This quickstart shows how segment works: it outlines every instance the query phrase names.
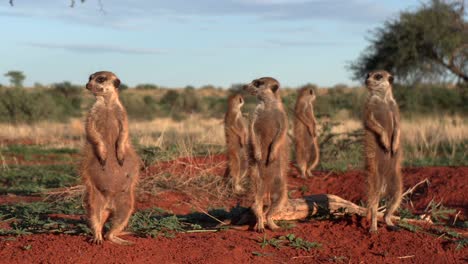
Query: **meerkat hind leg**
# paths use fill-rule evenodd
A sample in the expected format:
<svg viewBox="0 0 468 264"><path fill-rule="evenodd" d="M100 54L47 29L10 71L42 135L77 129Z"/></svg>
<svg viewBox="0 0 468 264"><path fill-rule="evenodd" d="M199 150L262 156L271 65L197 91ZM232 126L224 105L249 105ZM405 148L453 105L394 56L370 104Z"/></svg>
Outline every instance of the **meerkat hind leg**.
<svg viewBox="0 0 468 264"><path fill-rule="evenodd" d="M387 187L387 196L389 199L387 205L387 209L384 216L384 220L389 230L395 231L399 229L398 227L394 225L391 219L392 216L399 206L401 201L401 183L398 179L397 177L394 177L390 178L390 182Z"/></svg>
<svg viewBox="0 0 468 264"><path fill-rule="evenodd" d="M98 245L103 243L103 236L102 238L103 227L109 215L109 211L106 208L106 200L104 196L95 189L87 194L88 206L88 214L89 220L93 234L93 237L90 242L94 244L98 244Z"/></svg>
<svg viewBox="0 0 468 264"><path fill-rule="evenodd" d="M254 214L256 217L257 222L254 228L255 231L263 233L265 231L264 222L264 218L265 218L264 214L263 201L265 193L265 187L263 181L259 176L257 171L256 180L256 187L255 200L253 205L252 206L252 210Z"/></svg>
<svg viewBox="0 0 468 264"><path fill-rule="evenodd" d="M116 237L119 235L124 235L128 232L123 231L127 224L132 212L132 207L130 194L129 192L125 192L116 197L115 201L115 205L112 218L112 225L110 231L106 235L106 239L114 243L121 245L132 245L135 243Z"/></svg>
<svg viewBox="0 0 468 264"><path fill-rule="evenodd" d="M309 154L312 164L308 167L307 171L307 175L308 177L312 177L313 175L312 171L317 167L319 160L319 153L317 144L318 144L314 138L314 143L312 149L312 153Z"/></svg>
<svg viewBox="0 0 468 264"><path fill-rule="evenodd" d="M274 223L273 218L274 215L283 208L284 205L287 201L287 189L285 186L283 178L279 178L275 184L279 187L276 193L275 193L271 195L271 204L268 211L266 215L266 219L268 227L272 230L278 230L280 227Z"/></svg>
<svg viewBox="0 0 468 264"><path fill-rule="evenodd" d="M233 156L231 161L230 168L230 174L232 179L233 187L235 193L240 193L244 191L244 190L241 184L241 167L240 160L238 156Z"/></svg>
<svg viewBox="0 0 468 264"><path fill-rule="evenodd" d="M369 183L368 204L368 214L367 218L370 218L371 224L371 226L369 232L374 233L378 232L377 231L377 213L380 197L380 188L378 180L379 175L377 175L377 171L373 170L371 170L369 178Z"/></svg>
<svg viewBox="0 0 468 264"><path fill-rule="evenodd" d="M306 179L307 175L307 160L304 154L304 152L303 150L295 152L297 153L296 161L298 170L300 174L299 177L303 179ZM296 147L301 147L297 145Z"/></svg>

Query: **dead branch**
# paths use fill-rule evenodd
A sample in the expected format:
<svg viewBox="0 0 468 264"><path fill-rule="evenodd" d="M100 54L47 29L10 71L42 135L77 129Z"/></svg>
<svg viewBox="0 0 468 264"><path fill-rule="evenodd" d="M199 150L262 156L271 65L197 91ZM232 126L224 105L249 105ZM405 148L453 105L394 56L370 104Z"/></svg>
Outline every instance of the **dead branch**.
<svg viewBox="0 0 468 264"><path fill-rule="evenodd" d="M340 197L332 194L318 194L296 199L290 199L285 207L272 218L275 220L303 220L309 217L319 214L330 214L334 215L353 214L365 217L367 216L367 208L362 207ZM236 224L239 225L243 225L254 222L254 218L250 211L241 216L239 220ZM421 220L415 219L405 219L405 221L416 223L426 223L433 224L430 219ZM378 211L378 217L383 218L383 213ZM401 217L393 216L392 219L398 221Z"/></svg>
<svg viewBox="0 0 468 264"><path fill-rule="evenodd" d="M429 180L427 178L419 182L412 187L407 190L402 194L401 198L403 199L408 195L413 193L419 186L425 183L428 185L430 184ZM387 206L382 206L378 208L378 211L384 212L386 207Z"/></svg>

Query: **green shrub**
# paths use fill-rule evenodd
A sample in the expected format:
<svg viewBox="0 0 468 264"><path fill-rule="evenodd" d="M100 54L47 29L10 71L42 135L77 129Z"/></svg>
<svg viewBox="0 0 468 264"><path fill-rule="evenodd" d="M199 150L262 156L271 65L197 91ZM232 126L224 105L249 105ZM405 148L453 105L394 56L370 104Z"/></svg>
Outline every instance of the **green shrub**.
<svg viewBox="0 0 468 264"><path fill-rule="evenodd" d="M142 96L132 93L120 93L120 98L127 112L130 119L135 120L152 120L158 116L158 104L157 100L152 97L148 95Z"/></svg>

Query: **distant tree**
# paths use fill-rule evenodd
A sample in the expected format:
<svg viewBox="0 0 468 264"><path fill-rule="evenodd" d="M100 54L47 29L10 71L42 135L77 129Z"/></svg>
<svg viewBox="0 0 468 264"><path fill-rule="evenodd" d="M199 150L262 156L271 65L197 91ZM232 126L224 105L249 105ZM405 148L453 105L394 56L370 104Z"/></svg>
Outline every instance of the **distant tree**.
<svg viewBox="0 0 468 264"><path fill-rule="evenodd" d="M361 80L369 71L377 69L385 69L394 73L400 81L415 82L427 80L441 80L449 76L453 76L464 82L468 82L468 25L463 1L453 1L431 0L428 4L424 4L414 12L408 11L401 12L398 18L385 22L383 27L378 28L372 32L371 44L360 56L356 61L352 62L349 66L355 80Z"/></svg>
<svg viewBox="0 0 468 264"><path fill-rule="evenodd" d="M23 81L25 80L26 76L20 71L10 71L4 74L4 76L8 77L10 80L11 86L16 87L18 88L23 87Z"/></svg>

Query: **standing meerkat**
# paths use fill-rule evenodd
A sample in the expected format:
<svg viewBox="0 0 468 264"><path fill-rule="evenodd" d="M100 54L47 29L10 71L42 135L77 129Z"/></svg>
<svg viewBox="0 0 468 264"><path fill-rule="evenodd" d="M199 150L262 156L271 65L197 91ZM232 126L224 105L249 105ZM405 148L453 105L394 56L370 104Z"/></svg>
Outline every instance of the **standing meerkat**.
<svg viewBox="0 0 468 264"><path fill-rule="evenodd" d="M393 76L387 72L381 70L371 72L367 75L365 83L369 93L367 97L364 109L364 120L365 134L364 139L365 161L368 180L368 216L371 220L370 232L377 232L377 210L381 197L387 197L387 208L384 217L385 222L390 230L397 229L392 222L391 217L400 204L402 191L401 160L400 135L400 116L398 106L393 96L392 90Z"/></svg>
<svg viewBox="0 0 468 264"><path fill-rule="evenodd" d="M313 87L305 87L299 90L295 106L294 131L295 144L296 162L301 178L306 178L306 176L312 176L312 170L318 165L319 159L319 150L317 130L317 123L314 115L313 106L313 102L315 101L316 97Z"/></svg>
<svg viewBox="0 0 468 264"><path fill-rule="evenodd" d="M88 218L93 234L92 243L102 244L103 240L102 233L104 224L111 215L112 225L105 238L112 242L123 245L128 245L134 243L119 238L118 235L124 234L123 230L126 226L133 210L134 204L134 191L138 176L141 162L129 141L127 114L118 97L118 88L121 81L111 72L101 71L90 75L86 88L92 92L97 99L87 116L86 123L86 144L84 150L84 158L81 169L82 178L86 187L85 201Z"/></svg>
<svg viewBox="0 0 468 264"><path fill-rule="evenodd" d="M247 146L248 132L246 122L242 115L241 108L244 103L243 97L239 94L235 94L228 97L228 107L224 121L227 152L228 163L228 167L225 174L232 176L234 191L237 193L244 191L241 182L247 171L248 162L247 157Z"/></svg>
<svg viewBox="0 0 468 264"><path fill-rule="evenodd" d="M279 95L279 89L280 85L278 81L270 77L264 77L259 79L253 80L250 84L246 85L244 89L257 97L258 103L256 107L249 126L249 154L251 161L251 176L255 186L255 195L252 210L256 217L257 221L255 228L256 231L261 232L265 230L264 223L266 217L266 224L271 230L275 230L279 228L274 222L272 218L275 213L281 210L284 205L287 201L287 172L289 156L289 149L287 143L288 119ZM269 206L264 214L264 198L269 199Z"/></svg>

